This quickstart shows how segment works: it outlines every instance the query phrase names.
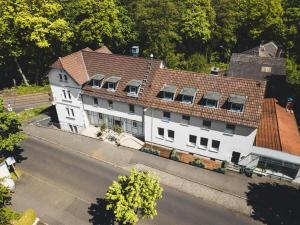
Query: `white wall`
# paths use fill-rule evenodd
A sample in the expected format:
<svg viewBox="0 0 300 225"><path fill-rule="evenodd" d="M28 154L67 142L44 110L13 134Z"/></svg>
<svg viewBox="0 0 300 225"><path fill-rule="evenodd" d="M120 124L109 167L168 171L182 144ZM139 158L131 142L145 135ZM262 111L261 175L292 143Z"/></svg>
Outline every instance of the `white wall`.
<svg viewBox="0 0 300 225"><path fill-rule="evenodd" d="M69 124L77 126L80 133L85 127L84 116L83 106L80 94L81 94L81 86L76 83L64 70L55 69L51 69L48 75L51 89L53 97L53 102L56 106L57 113L60 125L62 129L70 131ZM74 109L74 118L67 115L66 107ZM59 74L67 75L67 82L62 82L59 78ZM67 99L65 99L63 94L63 90L65 90L67 95ZM68 98L68 92L66 91L70 91L71 95L71 99Z"/></svg>
<svg viewBox="0 0 300 225"><path fill-rule="evenodd" d="M113 101L113 108L109 110L108 101L105 99L98 98L98 105L94 105L94 97L83 95L82 97L83 99L84 109L90 111L101 113L114 116L136 121L141 122L143 122L143 107L139 105L135 105L135 111L134 113L130 113L129 109L129 105L130 104L116 101Z"/></svg>
<svg viewBox="0 0 300 225"><path fill-rule="evenodd" d="M251 152L256 133L256 129L248 127L236 125L235 135L223 134L227 124L219 121L212 121L211 127L210 131L202 128L202 118L191 117L190 125L185 125L181 124L182 115L177 113L171 113L171 120L169 121L162 120L163 115L163 111L159 110L153 110L153 117L151 120L151 109L148 109L145 114L145 142L151 142L151 133L153 143L160 145L185 151L217 159L231 161L232 151L240 152L242 156L246 156ZM221 141L220 142L219 152L214 152L209 149L213 140ZM208 138L208 149L204 150L199 148L200 142L200 137ZM188 145L190 134L197 136L197 147L192 147ZM167 130L171 130L175 131L175 137L173 141L168 140L167 135ZM164 134L165 138L161 139L158 135L157 127L165 128Z"/></svg>

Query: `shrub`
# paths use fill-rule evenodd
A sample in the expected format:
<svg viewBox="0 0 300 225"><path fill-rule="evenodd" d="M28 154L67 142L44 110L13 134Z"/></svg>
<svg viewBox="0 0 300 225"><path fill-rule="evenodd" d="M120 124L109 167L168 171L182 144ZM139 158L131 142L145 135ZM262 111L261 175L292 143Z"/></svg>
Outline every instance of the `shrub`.
<svg viewBox="0 0 300 225"><path fill-rule="evenodd" d="M97 137L101 137L103 133L101 132L103 131L98 131L97 133Z"/></svg>
<svg viewBox="0 0 300 225"><path fill-rule="evenodd" d="M122 128L120 126L116 125L115 124L112 128L114 132L118 133L116 134L121 134L122 132Z"/></svg>
<svg viewBox="0 0 300 225"><path fill-rule="evenodd" d="M34 222L36 218L36 214L34 210L33 209L29 209L25 211L21 217L17 222L15 225L32 225Z"/></svg>
<svg viewBox="0 0 300 225"><path fill-rule="evenodd" d="M154 149L152 148L144 147L140 149L140 151L151 154L158 156L160 156L160 151Z"/></svg>
<svg viewBox="0 0 300 225"><path fill-rule="evenodd" d="M200 159L195 159L194 161L190 162L191 165L201 168L205 168L205 166Z"/></svg>
<svg viewBox="0 0 300 225"><path fill-rule="evenodd" d="M174 149L171 151L170 158L171 159L175 161L180 161L180 157L175 149Z"/></svg>
<svg viewBox="0 0 300 225"><path fill-rule="evenodd" d="M213 169L213 171L223 174L225 174L225 168L222 168L220 167L216 169Z"/></svg>
<svg viewBox="0 0 300 225"><path fill-rule="evenodd" d="M104 132L107 128L107 127L106 123L102 123L100 127L101 132Z"/></svg>
<svg viewBox="0 0 300 225"><path fill-rule="evenodd" d="M227 169L227 167L229 163L230 162L224 161L223 160L221 167L225 169L226 167Z"/></svg>

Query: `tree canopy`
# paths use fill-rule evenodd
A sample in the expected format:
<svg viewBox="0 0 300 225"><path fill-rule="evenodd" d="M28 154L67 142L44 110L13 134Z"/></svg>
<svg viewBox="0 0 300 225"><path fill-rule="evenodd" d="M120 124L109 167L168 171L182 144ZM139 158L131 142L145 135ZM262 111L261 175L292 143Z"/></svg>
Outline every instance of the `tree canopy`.
<svg viewBox="0 0 300 225"><path fill-rule="evenodd" d="M132 169L129 176L119 176L117 183L115 180L109 188L106 194L106 199L108 202L107 206L107 210L113 210L116 220L125 224L136 224L139 220L139 216L142 216L142 218L148 217L152 219L157 215L156 206L157 205L156 201L162 197L163 190L160 186L159 182L157 178L154 174L147 172L139 172L136 169Z"/></svg>
<svg viewBox="0 0 300 225"><path fill-rule="evenodd" d="M0 98L0 152L3 151L12 151L14 150L16 145L17 145L25 138L25 134L22 132L21 127L21 123L20 119L16 113L12 112L5 112L3 102Z"/></svg>
<svg viewBox="0 0 300 225"><path fill-rule="evenodd" d="M296 64L300 64L300 8L298 0L185 0L181 1L171 0L31 0L0 0L0 74L6 78L0 85L12 84L12 77L21 82L20 74L27 77L30 83L41 83L47 68L56 58L85 47L97 48L106 45L115 53L130 54L130 47L134 45L140 45L141 55L148 57L151 53L156 58L164 60L169 68L188 69L198 71L200 67L207 68L210 63L227 63L232 52L240 52L256 46L263 42L274 41L283 48L285 56L293 59ZM198 58L202 60L199 55L205 57L207 66L189 66Z"/></svg>

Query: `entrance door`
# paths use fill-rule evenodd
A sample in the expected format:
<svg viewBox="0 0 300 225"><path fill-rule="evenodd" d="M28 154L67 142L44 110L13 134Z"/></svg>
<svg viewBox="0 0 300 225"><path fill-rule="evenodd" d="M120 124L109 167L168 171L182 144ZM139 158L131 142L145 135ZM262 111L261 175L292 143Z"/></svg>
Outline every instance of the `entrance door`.
<svg viewBox="0 0 300 225"><path fill-rule="evenodd" d="M240 153L238 152L233 151L232 153L231 162L235 164L238 164L240 157Z"/></svg>

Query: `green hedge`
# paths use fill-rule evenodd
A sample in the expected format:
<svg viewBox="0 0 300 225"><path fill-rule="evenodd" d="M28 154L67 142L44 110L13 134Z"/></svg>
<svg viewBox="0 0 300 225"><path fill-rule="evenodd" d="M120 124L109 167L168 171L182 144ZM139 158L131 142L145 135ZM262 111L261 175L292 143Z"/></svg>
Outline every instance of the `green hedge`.
<svg viewBox="0 0 300 225"><path fill-rule="evenodd" d="M220 168L222 167L215 169L212 170L219 173L225 174L225 168Z"/></svg>
<svg viewBox="0 0 300 225"><path fill-rule="evenodd" d="M180 157L175 149L174 149L171 151L170 158L171 159L175 161L180 161Z"/></svg>
<svg viewBox="0 0 300 225"><path fill-rule="evenodd" d="M205 168L205 166L200 159L197 159L189 163L192 165L200 168Z"/></svg>
<svg viewBox="0 0 300 225"><path fill-rule="evenodd" d="M17 222L17 223L14 224L16 225L32 225L36 219L36 214L34 210L33 209L29 209L27 210L23 213L21 217Z"/></svg>
<svg viewBox="0 0 300 225"><path fill-rule="evenodd" d="M140 149L140 151L151 154L158 156L160 156L160 151L150 148L146 147L144 147Z"/></svg>

